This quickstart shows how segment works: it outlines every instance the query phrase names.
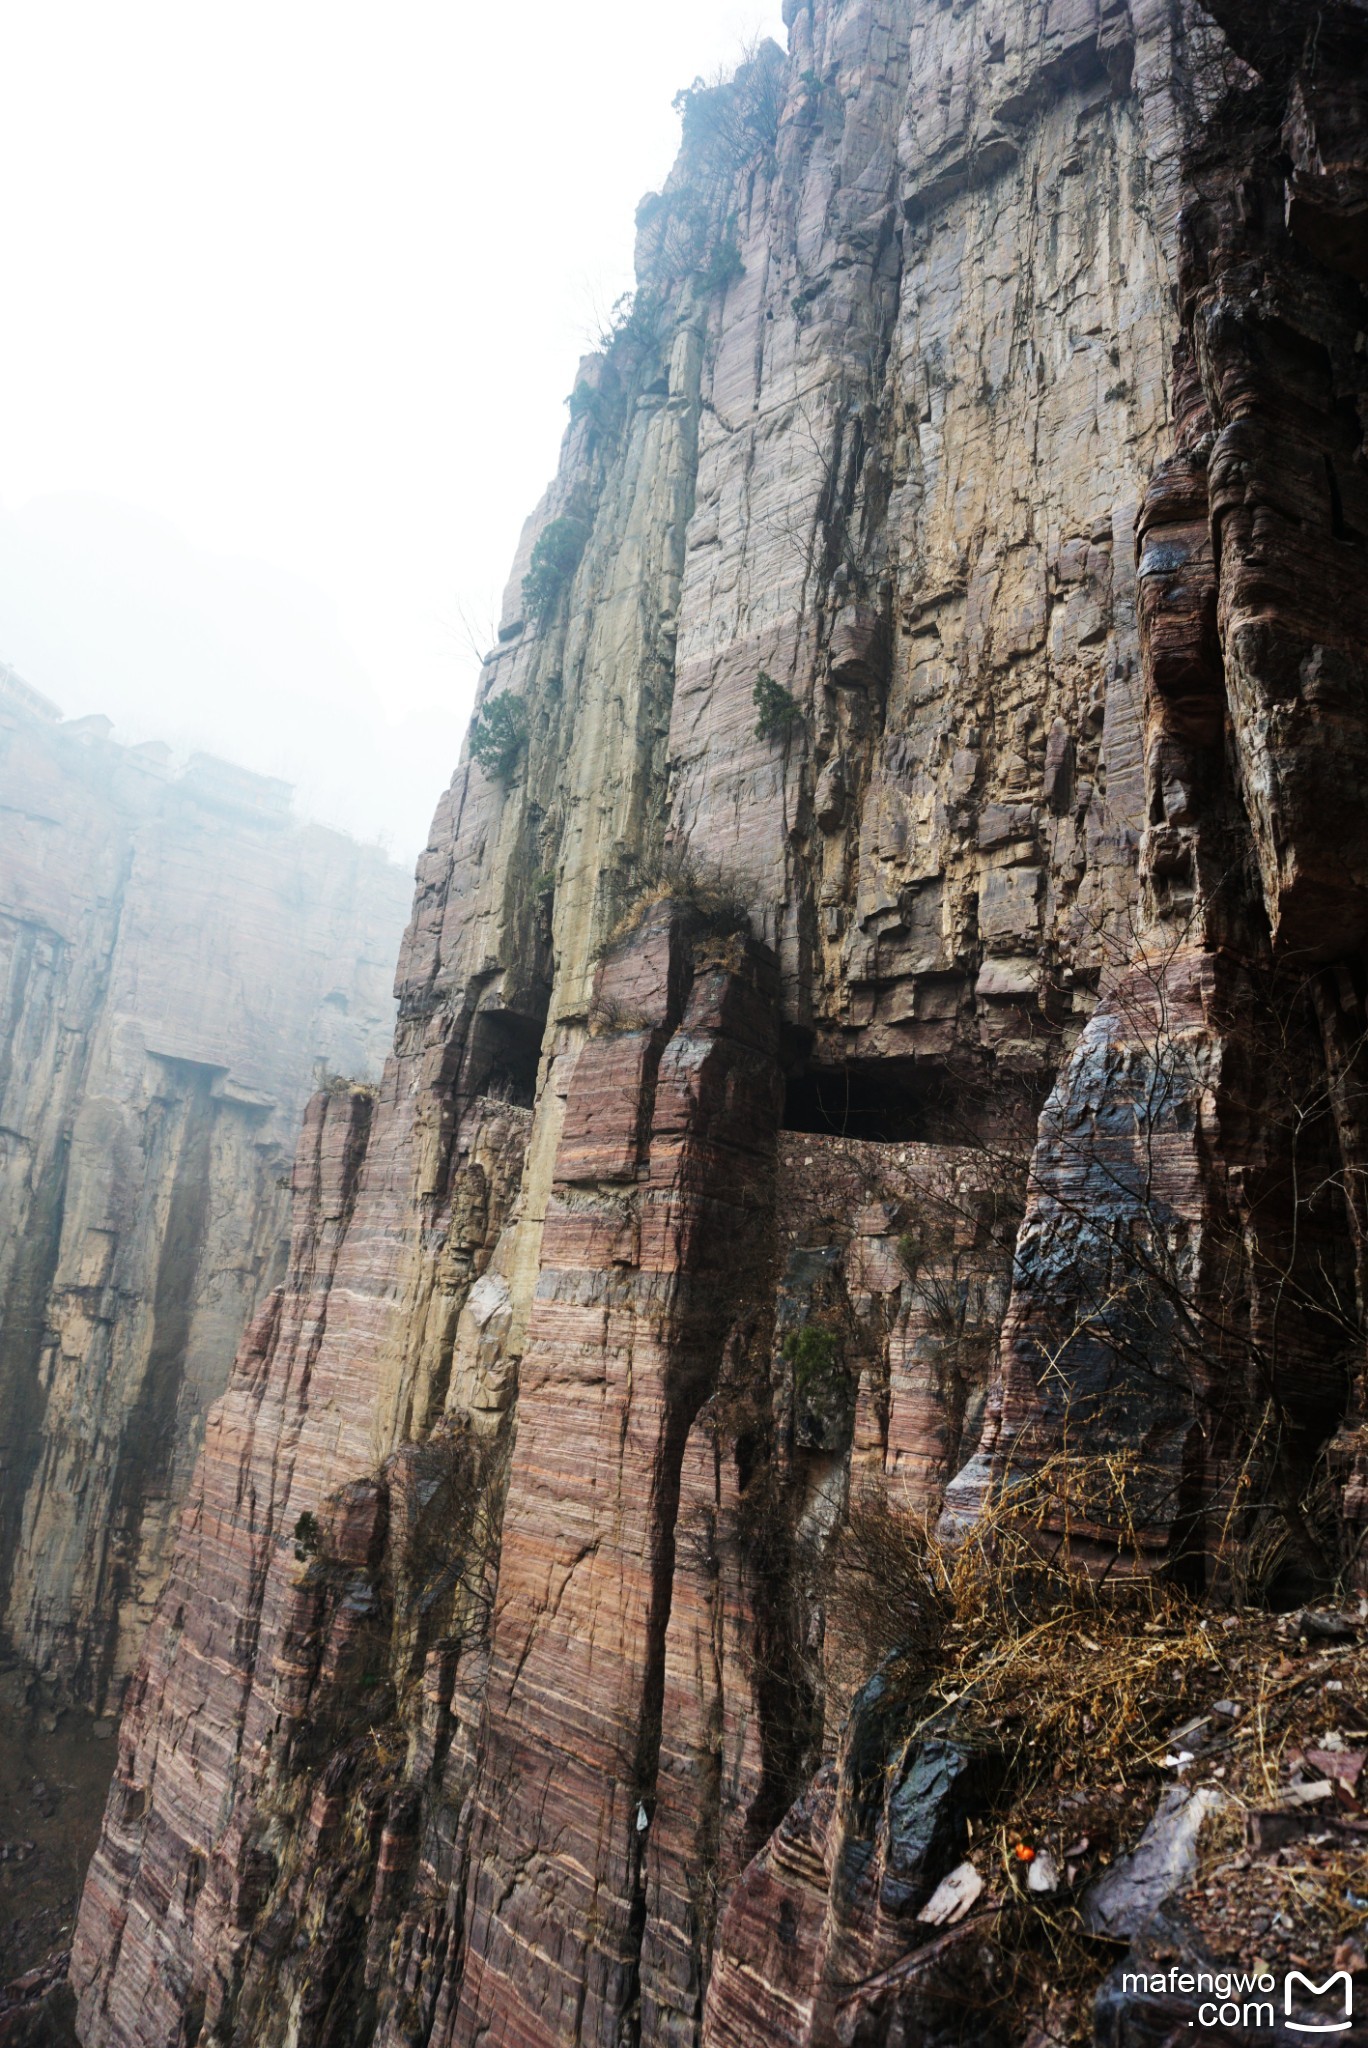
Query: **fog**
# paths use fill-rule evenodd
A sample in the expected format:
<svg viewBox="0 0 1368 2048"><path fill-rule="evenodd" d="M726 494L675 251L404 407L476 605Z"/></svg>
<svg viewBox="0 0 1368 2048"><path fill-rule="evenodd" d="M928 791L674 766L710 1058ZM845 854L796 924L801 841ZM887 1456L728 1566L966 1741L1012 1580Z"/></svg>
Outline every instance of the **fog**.
<svg viewBox="0 0 1368 2048"><path fill-rule="evenodd" d="M0 28L0 285L0 658L73 717L105 711L120 738L205 747L297 784L296 808L413 858L455 760L520 526L552 472L576 362L630 278L635 203L665 177L678 139L673 93L736 58L745 39L781 31L778 0L585 0L487 8L425 0L245 0L229 10L171 0L47 0L6 10Z"/></svg>

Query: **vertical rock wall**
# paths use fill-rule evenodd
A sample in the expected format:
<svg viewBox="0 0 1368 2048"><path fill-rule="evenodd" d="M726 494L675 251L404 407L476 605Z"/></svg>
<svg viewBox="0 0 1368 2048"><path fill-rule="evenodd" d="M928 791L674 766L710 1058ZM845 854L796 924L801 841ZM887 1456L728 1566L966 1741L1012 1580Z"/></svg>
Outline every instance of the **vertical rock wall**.
<svg viewBox="0 0 1368 2048"><path fill-rule="evenodd" d="M1368 517L1363 450L1362 162L1368 151L1368 38L1360 9L1277 23L1216 8L1243 63L1185 152L1175 360L1176 451L1150 481L1137 526L1147 806L1136 894L1108 990L1043 1118L1013 1302L983 1455L952 1491L957 1506L971 1505L994 1458L1051 1456L1071 1429L1087 1451L1143 1446L1153 1484L1146 1543L1206 1549L1210 1527L1228 1515L1237 1464L1294 1500L1318 1450L1348 1416L1341 1457L1353 1456L1361 1363L1361 1155L1352 1125L1361 1047L1366 631L1360 570Z"/></svg>
<svg viewBox="0 0 1368 2048"><path fill-rule="evenodd" d="M1325 8L1328 40L1182 0L788 0L789 45L686 97L680 164L639 212L639 292L601 354L580 365L558 477L525 533L476 714L512 735L491 772L464 761L437 814L399 972L400 1021L371 1122L302 1155L292 1269L216 1412L130 1708L72 1958L87 2045L653 2043L880 2038L896 2018L913 1896L832 1772L840 1719L860 1678L826 1616L825 1556L853 1500L968 1515L1002 1473L1082 1449L1140 1463L1150 1494L1139 1527L1074 1526L1098 1557L1199 1576L1235 1470L1299 1474L1332 1434L1354 1471L1353 1301L1366 1227L1357 1204L1361 810L1346 802L1361 739L1359 222L1361 10Z"/></svg>
<svg viewBox="0 0 1368 2048"><path fill-rule="evenodd" d="M404 919L405 877L374 851L287 818L288 790L200 756L176 779L161 748L119 748L100 719L65 725L13 681L0 696L0 939L4 1013L0 1286L0 1397L5 1415L0 1492L6 1634L25 1667L61 1696L99 1708L119 1698L165 1575L175 1512L189 1485L208 1407L222 1390L246 1321L274 1278L287 1216L286 1186L297 1118L320 1070L377 1074L392 1024L388 955Z"/></svg>
<svg viewBox="0 0 1368 2048"><path fill-rule="evenodd" d="M500 2032L531 2044L559 2042L571 2024L591 2038L610 2034L640 1997L641 1938L647 1910L647 1837L656 1808L676 1530L686 1443L695 1415L716 1386L729 1333L766 1265L773 1215L773 1163L781 1100L772 961L733 935L689 941L687 921L666 902L599 975L599 1001L631 1010L632 1026L593 1037L579 1057L569 1095L520 1383L472 1822L468 1964L452 2039L472 2042ZM556 1922L565 1931L543 1968L525 1967ZM552 1837L544 1824L551 1806L562 1816Z"/></svg>

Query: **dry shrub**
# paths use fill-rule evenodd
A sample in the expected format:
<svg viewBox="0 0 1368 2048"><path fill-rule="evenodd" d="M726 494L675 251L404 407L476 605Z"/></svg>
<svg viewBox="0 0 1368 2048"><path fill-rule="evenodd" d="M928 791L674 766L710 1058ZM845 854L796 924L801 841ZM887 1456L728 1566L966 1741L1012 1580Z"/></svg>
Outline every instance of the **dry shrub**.
<svg viewBox="0 0 1368 2048"><path fill-rule="evenodd" d="M698 929L720 936L745 934L749 929L751 893L744 881L722 871L702 868L687 855L671 849L653 856L648 854L637 864L632 880L632 891L628 907L612 926L600 950L600 957L631 935L652 905L669 899L687 909Z"/></svg>
<svg viewBox="0 0 1368 2048"><path fill-rule="evenodd" d="M590 1035L594 1037L654 1029L659 1020L642 1007L625 1004L614 997L596 990L589 1008L588 1021Z"/></svg>
<svg viewBox="0 0 1368 2048"><path fill-rule="evenodd" d="M1037 2017L1051 2041L1092 2041L1092 1997L1116 1952L1085 1931L1079 1896L1101 1867L1136 1840L1164 1783L1219 1784L1231 1802L1201 1839L1198 1882L1182 1901L1216 1956L1247 1953L1252 1933L1280 1967L1305 1954L1326 1955L1360 1923L1361 1852L1322 1835L1276 1859L1249 1854L1244 1811L1280 1805L1290 1766L1333 1722L1354 1730L1368 1724L1368 1655L1361 1644L1298 1644L1303 1618L1230 1602L1231 1587L1256 1588L1280 1570L1286 1525L1272 1510L1232 1512L1216 1554L1215 1592L1205 1603L1159 1576L1126 1568L1160 1475L1130 1457L1049 1459L1035 1474L997 1483L976 1525L956 1543L941 1541L926 1517L881 1495L858 1499L832 1553L827 1584L828 1706L879 1665L907 1702L896 1769L930 1724L1006 1759L1002 1793L971 1849L992 1888L984 1936L997 1960L1004 2012ZM1031 1894L1021 1882L1020 1844L1049 1848L1064 1878L1057 1892ZM1328 1513L1319 1483L1302 1504L1309 1515ZM1103 1532L1114 1542L1113 1568L1098 1564ZM1229 1698L1241 1704L1234 1720L1213 1705ZM1180 1759L1189 1737L1201 1757Z"/></svg>
<svg viewBox="0 0 1368 2048"><path fill-rule="evenodd" d="M1290 1604L1286 1595L1310 1597L1340 1590L1320 1561L1343 1560L1345 1579L1351 1560L1352 1541L1344 1523L1342 1490L1323 1455L1306 1486L1289 1499L1255 1501L1241 1514L1229 1513L1213 1558L1215 1588L1237 1606Z"/></svg>
<svg viewBox="0 0 1368 2048"><path fill-rule="evenodd" d="M1169 1732L1185 1713L1212 1648L1198 1608L1187 1596L1152 1577L1097 1567L1097 1532L1112 1530L1119 1559L1135 1493L1145 1497L1154 1478L1129 1459L1059 1457L1032 1475L996 1485L974 1527L956 1543L941 1540L927 1518L878 1495L857 1502L833 1551L827 1597L828 1706L848 1699L876 1664L907 1699L900 1758L932 1724L962 1741L1004 1759L1003 1789L974 1858L997 1866L991 1935L1002 2011L1047 2016L1052 2040L1090 2040L1091 1996L1111 1953L1083 1928L1072 1883L1053 1895L1027 1893L1013 1852L1022 1841L1051 1841L1064 1862L1065 1827L1114 1848L1137 1832L1149 1808ZM1061 1800L1074 1786L1073 1805L1062 1821Z"/></svg>
<svg viewBox="0 0 1368 2048"><path fill-rule="evenodd" d="M378 1096L378 1086L346 1075L329 1073L321 1085L332 1098L348 1097L355 1100L375 1100Z"/></svg>
<svg viewBox="0 0 1368 2048"><path fill-rule="evenodd" d="M1151 1575L1125 1574L1080 1561L1080 1546L1069 1539L1075 1525L1086 1532L1091 1553L1099 1528L1116 1532L1116 1558L1122 1557L1132 1495L1151 1479L1133 1458L1058 1458L1047 1461L1036 1474L998 1484L971 1530L954 1544L940 1540L926 1518L878 1495L856 1504L832 1554L827 1609L832 1675L840 1693L897 1649L904 1684L926 1689L921 1718L928 1722L953 1701L960 1734L1005 1750L1029 1781L1050 1775L1059 1759L1086 1751L1093 1774L1119 1775L1162 1754L1161 1726L1171 1723L1188 1690L1190 1667L1209 1658L1209 1640L1193 1600Z"/></svg>
<svg viewBox="0 0 1368 2048"><path fill-rule="evenodd" d="M924 1518L896 1507L881 1489L854 1500L829 1561L826 1607L826 1659L832 1721L836 1720L865 1679L894 1652L911 1652L921 1669L934 1666L953 1613L953 1599L943 1557Z"/></svg>

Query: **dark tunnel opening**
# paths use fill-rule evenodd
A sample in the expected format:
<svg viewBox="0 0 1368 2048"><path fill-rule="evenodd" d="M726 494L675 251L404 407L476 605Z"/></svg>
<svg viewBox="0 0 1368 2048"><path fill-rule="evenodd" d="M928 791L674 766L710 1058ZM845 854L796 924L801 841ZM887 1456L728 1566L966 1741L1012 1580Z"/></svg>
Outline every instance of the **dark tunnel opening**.
<svg viewBox="0 0 1368 2048"><path fill-rule="evenodd" d="M898 1059L825 1064L807 1063L787 1079L783 1126L788 1131L890 1144L929 1143L950 1146L1004 1146L1023 1157L1029 1150L1049 1086L1049 1076L1000 1071L991 1060L953 1065Z"/></svg>
<svg viewBox="0 0 1368 2048"><path fill-rule="evenodd" d="M471 1095L481 1095L529 1109L534 1105L541 1047L545 1026L545 1019L504 1010L489 1010L478 1013L473 1021L467 1067L467 1084Z"/></svg>

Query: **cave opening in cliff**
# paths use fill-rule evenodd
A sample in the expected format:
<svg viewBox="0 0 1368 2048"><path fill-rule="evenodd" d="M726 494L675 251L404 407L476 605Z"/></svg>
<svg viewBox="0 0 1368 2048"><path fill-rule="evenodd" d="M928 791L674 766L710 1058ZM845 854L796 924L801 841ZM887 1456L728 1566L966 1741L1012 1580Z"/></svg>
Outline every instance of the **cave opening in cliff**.
<svg viewBox="0 0 1368 2048"><path fill-rule="evenodd" d="M915 1141L923 1136L922 1104L912 1076L889 1063L850 1063L839 1066L810 1068L787 1081L783 1127L790 1131L888 1143Z"/></svg>
<svg viewBox="0 0 1368 2048"><path fill-rule="evenodd" d="M1039 1075L1002 1072L990 1063L951 1065L905 1058L834 1063L808 1062L787 1080L782 1127L788 1131L890 1144L1003 1145L1024 1155L1032 1141L1046 1090Z"/></svg>
<svg viewBox="0 0 1368 2048"><path fill-rule="evenodd" d="M489 1010L478 1013L472 1023L467 1073L469 1092L527 1108L534 1106L541 1046L545 1028L545 1015L529 1015L509 1010Z"/></svg>

